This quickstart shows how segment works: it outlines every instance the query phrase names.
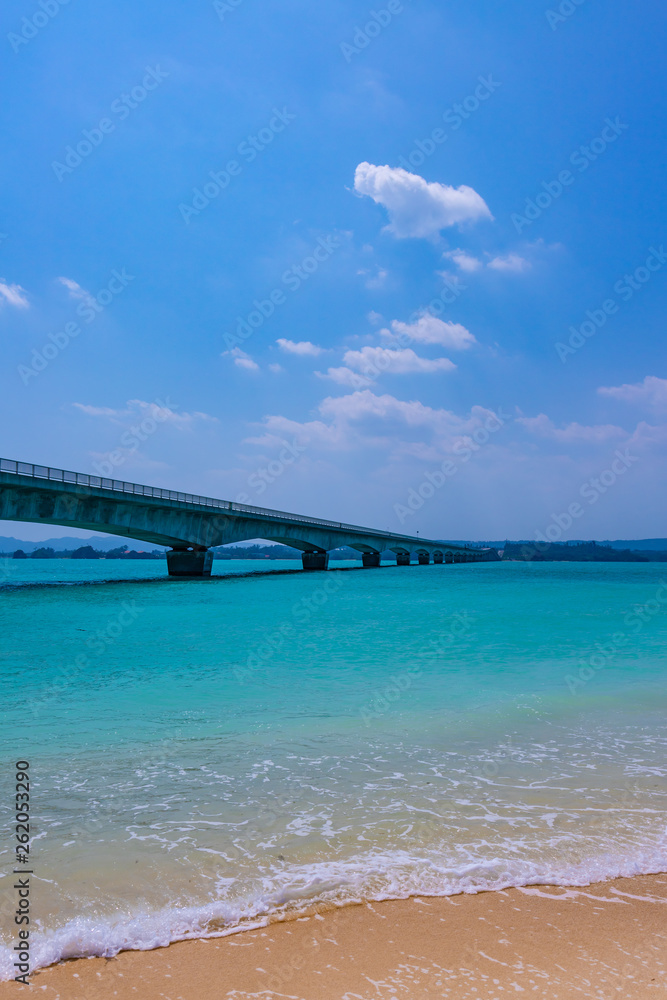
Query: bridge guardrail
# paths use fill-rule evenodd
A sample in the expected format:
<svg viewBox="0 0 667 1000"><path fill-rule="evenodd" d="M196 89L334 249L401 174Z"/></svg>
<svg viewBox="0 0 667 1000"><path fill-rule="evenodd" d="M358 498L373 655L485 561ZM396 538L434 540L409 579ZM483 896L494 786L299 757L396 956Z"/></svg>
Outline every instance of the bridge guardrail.
<svg viewBox="0 0 667 1000"><path fill-rule="evenodd" d="M84 486L93 489L100 489L189 503L239 513L250 513L282 520L292 520L319 526L359 532L384 538L393 538L404 540L409 537L391 532L383 532L345 523L310 517L191 494L64 470L56 468L0 458L0 472L29 476L33 478ZM454 546L458 548L473 548L470 546ZM437 544L424 539L425 544Z"/></svg>

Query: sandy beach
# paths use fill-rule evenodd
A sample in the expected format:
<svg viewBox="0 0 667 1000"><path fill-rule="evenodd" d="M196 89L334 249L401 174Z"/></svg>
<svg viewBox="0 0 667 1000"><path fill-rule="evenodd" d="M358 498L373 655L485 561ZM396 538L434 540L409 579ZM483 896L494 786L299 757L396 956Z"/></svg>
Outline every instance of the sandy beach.
<svg viewBox="0 0 667 1000"><path fill-rule="evenodd" d="M0 985L1 1000L37 990L48 1000L131 1000L241 1000L245 998L288 998L292 1000L375 1000L449 997L464 1000L520 995L556 1000L568 998L659 998L667 989L667 874L615 880L582 888L534 887L443 898L416 898L350 906L221 938L183 942L149 952L124 952L112 959L81 959L67 962L34 974L32 988L9 982Z"/></svg>

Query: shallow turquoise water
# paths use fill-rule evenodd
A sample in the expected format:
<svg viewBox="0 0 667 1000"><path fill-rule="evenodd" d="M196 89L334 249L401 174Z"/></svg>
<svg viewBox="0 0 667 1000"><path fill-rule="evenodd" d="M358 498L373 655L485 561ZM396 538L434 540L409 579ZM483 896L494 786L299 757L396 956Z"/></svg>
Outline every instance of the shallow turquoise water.
<svg viewBox="0 0 667 1000"><path fill-rule="evenodd" d="M658 564L496 564L335 570L304 575L295 563L215 562L213 572L231 574L206 581L168 580L161 562L26 561L7 567L0 589L3 679L2 794L9 797L12 761L27 756L33 776L33 862L39 875L40 965L66 955L112 953L123 947L150 947L183 937L223 932L311 902L468 891L541 881L575 883L667 867L665 753L667 568ZM11 858L9 827L1 835L3 862ZM8 952L0 950L0 975L10 975Z"/></svg>

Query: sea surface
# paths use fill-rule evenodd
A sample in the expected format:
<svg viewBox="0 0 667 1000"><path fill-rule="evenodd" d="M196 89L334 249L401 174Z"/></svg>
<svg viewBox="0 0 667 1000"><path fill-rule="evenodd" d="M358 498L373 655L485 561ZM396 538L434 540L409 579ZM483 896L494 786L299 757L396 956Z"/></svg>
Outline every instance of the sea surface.
<svg viewBox="0 0 667 1000"><path fill-rule="evenodd" d="M335 562L327 573L303 573L295 562L215 562L212 580L169 580L163 562L8 560L0 572L1 700L0 833L0 978L12 978L14 841L11 819L15 760L31 762L33 967L72 957L151 948L184 938L218 935L322 906L423 894L442 895L540 883L580 885L610 877L667 870L667 582L667 566L652 564L501 563L364 570Z"/></svg>

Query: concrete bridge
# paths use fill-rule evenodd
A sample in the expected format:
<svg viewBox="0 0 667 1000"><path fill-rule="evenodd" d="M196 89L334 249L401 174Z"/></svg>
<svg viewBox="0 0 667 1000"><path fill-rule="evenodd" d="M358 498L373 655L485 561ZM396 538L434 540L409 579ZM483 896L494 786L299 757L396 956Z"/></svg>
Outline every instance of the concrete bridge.
<svg viewBox="0 0 667 1000"><path fill-rule="evenodd" d="M381 552L393 551L398 565L410 565L411 553L416 553L419 564L472 562L498 560L496 550L450 544L220 500L0 458L0 520L44 523L105 532L172 548L167 553L168 572L172 576L210 576L213 557L210 547L259 538L301 549L304 570L325 570L328 566L329 550L348 545L362 554L363 567L379 567Z"/></svg>

